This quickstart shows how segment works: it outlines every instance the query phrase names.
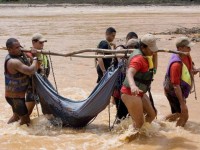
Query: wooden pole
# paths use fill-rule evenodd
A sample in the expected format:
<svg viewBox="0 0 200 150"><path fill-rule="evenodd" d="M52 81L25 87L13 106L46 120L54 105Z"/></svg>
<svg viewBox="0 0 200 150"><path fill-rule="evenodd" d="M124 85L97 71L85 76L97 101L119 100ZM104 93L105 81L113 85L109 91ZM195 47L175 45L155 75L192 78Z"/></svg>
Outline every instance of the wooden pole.
<svg viewBox="0 0 200 150"><path fill-rule="evenodd" d="M164 52L169 53L180 54L185 55L189 55L189 53L188 52L184 52L172 50L158 50L157 53Z"/></svg>
<svg viewBox="0 0 200 150"><path fill-rule="evenodd" d="M87 58L108 58L121 57L129 57L130 55L131 54L124 55L126 54L122 54L110 55L86 55L74 54L76 55L68 56L69 57L74 57Z"/></svg>
<svg viewBox="0 0 200 150"><path fill-rule="evenodd" d="M93 48L89 48L85 49L71 52L65 54L61 53L53 52L45 50L37 50L37 53L40 53L48 55L60 56L67 57L73 57L90 58L106 58L121 57L125 56L125 52L127 55L132 52L136 49L130 49L114 50L103 49ZM171 50L158 50L157 53L161 52L172 53L186 55L187 55L190 53L177 51ZM99 55L80 55L81 53L85 53L88 52L93 52L101 54ZM24 52L31 52L31 50L21 49ZM7 50L7 48L3 47L0 48L2 50ZM106 54L108 53L112 54L110 55ZM119 54L120 53L122 54Z"/></svg>

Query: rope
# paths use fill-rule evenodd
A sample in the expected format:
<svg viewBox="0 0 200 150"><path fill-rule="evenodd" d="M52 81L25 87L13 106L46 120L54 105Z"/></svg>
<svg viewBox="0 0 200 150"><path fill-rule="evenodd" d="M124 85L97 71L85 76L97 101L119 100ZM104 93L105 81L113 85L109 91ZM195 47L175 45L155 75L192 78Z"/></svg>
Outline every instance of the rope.
<svg viewBox="0 0 200 150"><path fill-rule="evenodd" d="M110 110L110 104L109 102L108 108L109 120L109 130L111 131L112 130L111 125L111 117L110 113L111 115Z"/></svg>
<svg viewBox="0 0 200 150"><path fill-rule="evenodd" d="M195 79L194 78L195 78L193 74L193 79L194 88L195 100L197 100L197 95L196 90Z"/></svg>
<svg viewBox="0 0 200 150"><path fill-rule="evenodd" d="M54 70L51 57L49 53L49 58L51 65L52 72L55 86L57 94L58 94L57 82L56 81L55 77ZM50 51L49 52L50 54Z"/></svg>
<svg viewBox="0 0 200 150"><path fill-rule="evenodd" d="M32 83L32 90L34 97L34 99L36 107L38 117L39 117L39 113L38 104L35 97L36 92L35 91L35 84L34 86L33 76L31 77Z"/></svg>
<svg viewBox="0 0 200 150"><path fill-rule="evenodd" d="M116 124L118 111L119 109L120 103L120 99L119 101L117 109L117 112L115 116L115 119L110 130L112 130L113 129L115 124Z"/></svg>
<svg viewBox="0 0 200 150"><path fill-rule="evenodd" d="M54 81L54 82L56 89L57 94L59 94L58 91L57 84L55 76L54 71L52 60L50 55L49 53L49 58L51 65L52 73ZM57 95L57 99L61 108L62 113L63 111L63 107L61 103L61 101L58 97ZM50 51L49 50L49 52L50 52Z"/></svg>
<svg viewBox="0 0 200 150"><path fill-rule="evenodd" d="M87 124L88 125L89 125L96 119L97 115Z"/></svg>

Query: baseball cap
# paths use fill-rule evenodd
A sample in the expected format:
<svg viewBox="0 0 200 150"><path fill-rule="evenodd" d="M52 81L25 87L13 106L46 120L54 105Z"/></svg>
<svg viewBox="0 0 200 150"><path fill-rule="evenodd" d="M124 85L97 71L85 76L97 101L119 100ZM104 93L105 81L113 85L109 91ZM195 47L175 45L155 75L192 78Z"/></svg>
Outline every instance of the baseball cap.
<svg viewBox="0 0 200 150"><path fill-rule="evenodd" d="M156 44L156 40L157 40L154 35L150 34L145 34L143 37L142 35L141 42L148 46L151 51L154 52L158 51L158 48Z"/></svg>
<svg viewBox="0 0 200 150"><path fill-rule="evenodd" d="M135 39L133 38L129 40L128 41L126 44L127 47L134 47L138 45L139 43L138 39Z"/></svg>
<svg viewBox="0 0 200 150"><path fill-rule="evenodd" d="M190 48L196 44L192 42L191 42L188 37L181 37L177 39L176 42L176 47L182 47L187 46L185 47L190 47Z"/></svg>
<svg viewBox="0 0 200 150"><path fill-rule="evenodd" d="M43 36L43 35L39 33L35 33L34 35L33 33L32 40L32 41L37 40L41 42L47 42L47 41Z"/></svg>

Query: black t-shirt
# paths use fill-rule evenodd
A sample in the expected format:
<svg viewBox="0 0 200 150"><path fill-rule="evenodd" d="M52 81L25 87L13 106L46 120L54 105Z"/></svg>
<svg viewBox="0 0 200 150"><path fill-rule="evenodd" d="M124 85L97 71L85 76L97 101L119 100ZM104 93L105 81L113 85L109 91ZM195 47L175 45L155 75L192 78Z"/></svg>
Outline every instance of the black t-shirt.
<svg viewBox="0 0 200 150"><path fill-rule="evenodd" d="M111 49L111 47L107 41L106 40L102 40L99 44L97 48L104 49ZM112 58L103 58L104 65L106 70L110 67L112 60ZM111 54L109 53L103 53L107 55L107 54Z"/></svg>

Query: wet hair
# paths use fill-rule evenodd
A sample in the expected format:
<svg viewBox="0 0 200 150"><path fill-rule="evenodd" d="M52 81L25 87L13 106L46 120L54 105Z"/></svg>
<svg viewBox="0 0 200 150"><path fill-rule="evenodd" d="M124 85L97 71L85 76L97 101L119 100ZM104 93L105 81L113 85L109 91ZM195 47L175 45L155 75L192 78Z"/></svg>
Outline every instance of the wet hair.
<svg viewBox="0 0 200 150"><path fill-rule="evenodd" d="M128 48L131 49L129 48L138 49L139 47L139 40L137 39L131 38L133 39L128 40L128 42L126 44L127 48Z"/></svg>
<svg viewBox="0 0 200 150"><path fill-rule="evenodd" d="M133 38L134 38L138 39L138 35L134 32L129 32L126 37L126 40Z"/></svg>
<svg viewBox="0 0 200 150"><path fill-rule="evenodd" d="M138 43L133 47L136 49L140 48L139 47L139 43Z"/></svg>
<svg viewBox="0 0 200 150"><path fill-rule="evenodd" d="M12 48L15 42L18 42L18 40L14 38L9 38L6 42L6 47L8 48Z"/></svg>
<svg viewBox="0 0 200 150"><path fill-rule="evenodd" d="M116 33L116 31L113 27L109 27L108 29L107 27L106 33L111 34L112 33Z"/></svg>

